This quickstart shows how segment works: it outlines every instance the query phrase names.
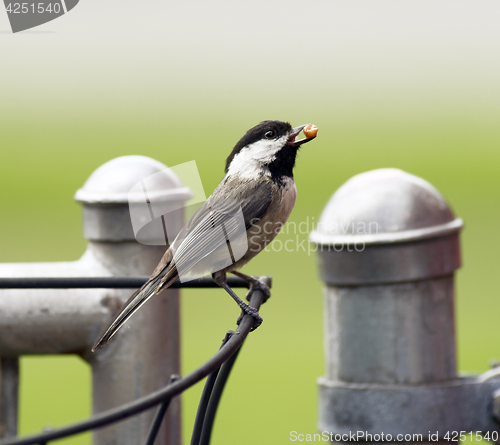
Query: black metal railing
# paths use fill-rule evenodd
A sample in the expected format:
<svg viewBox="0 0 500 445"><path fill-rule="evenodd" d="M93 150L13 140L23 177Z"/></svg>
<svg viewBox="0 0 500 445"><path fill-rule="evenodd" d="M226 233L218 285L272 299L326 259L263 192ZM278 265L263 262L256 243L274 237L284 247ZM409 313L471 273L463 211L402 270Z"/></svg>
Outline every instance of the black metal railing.
<svg viewBox="0 0 500 445"><path fill-rule="evenodd" d="M216 412L226 382L243 343L253 326L254 320L251 315L245 315L236 330L227 332L220 348L208 361L184 377L173 375L166 386L148 395L118 407L97 414L84 421L61 428L22 438L7 438L0 441L0 445L44 445L52 441L103 427L126 419L158 406L144 445L153 445L171 400L187 389L208 376L199 404L190 445L209 445ZM46 277L42 278L0 278L0 288L134 288L142 286L148 277L90 277L56 278ZM170 287L175 288L202 288L219 287L209 277L184 283L176 282ZM255 290L250 297L250 306L258 310L266 298L261 290ZM232 287L248 287L247 282L237 277L228 277L228 284Z"/></svg>
<svg viewBox="0 0 500 445"><path fill-rule="evenodd" d="M18 277L12 278L0 277L0 289L15 289L44 288L48 289L91 288L140 288L149 278L149 276L125 277L110 276L108 277ZM205 277L181 283L179 280L173 283L169 288L220 288L210 277ZM230 287L241 288L245 287L248 288L248 283L243 279L236 277L228 277L227 282Z"/></svg>

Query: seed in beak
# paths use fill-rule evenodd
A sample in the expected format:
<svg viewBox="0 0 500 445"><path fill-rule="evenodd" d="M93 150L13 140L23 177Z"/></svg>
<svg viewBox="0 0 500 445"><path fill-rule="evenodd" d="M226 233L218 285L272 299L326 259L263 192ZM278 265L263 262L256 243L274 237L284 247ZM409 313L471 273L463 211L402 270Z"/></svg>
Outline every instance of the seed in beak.
<svg viewBox="0 0 500 445"><path fill-rule="evenodd" d="M316 136L318 131L318 127L312 124L308 124L303 130L303 132L308 139Z"/></svg>

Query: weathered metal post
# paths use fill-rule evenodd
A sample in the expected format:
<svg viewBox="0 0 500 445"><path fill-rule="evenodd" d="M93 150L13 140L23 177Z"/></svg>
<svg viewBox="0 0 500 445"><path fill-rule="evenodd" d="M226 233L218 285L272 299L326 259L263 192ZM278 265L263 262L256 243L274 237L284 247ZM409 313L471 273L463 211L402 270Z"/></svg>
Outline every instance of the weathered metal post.
<svg viewBox="0 0 500 445"><path fill-rule="evenodd" d="M476 379L458 378L456 372L454 314L454 272L460 265L459 232L463 225L462 220L455 217L440 193L426 181L396 169L381 169L357 175L344 184L333 196L322 213L317 229L311 235L311 241L317 244L320 275L325 284L324 293L326 375L319 380L319 429L331 433L336 441L349 440L347 434L358 434L357 440L380 441L382 433L386 439L401 440L400 434L422 434L422 436L406 436L405 441L431 441L429 435L438 432L441 440L447 431L496 430L499 426L491 416L491 393L498 381L480 382Z"/></svg>
<svg viewBox="0 0 500 445"><path fill-rule="evenodd" d="M19 386L19 361L18 357L2 357L0 360L0 438L7 437L15 437L17 433L18 390Z"/></svg>
<svg viewBox="0 0 500 445"><path fill-rule="evenodd" d="M12 371L17 357L23 354L48 354L77 353L91 364L93 375L93 411L97 412L114 407L152 392L168 382L171 374L179 374L179 290L169 289L147 303L106 348L92 355L90 349L99 334L106 326L115 312L134 290L98 289L12 289L0 291L0 355L7 370ZM83 204L84 222L84 235L88 242L87 252L76 262L49 263L0 264L0 276L8 277L133 276L151 274L167 246L151 246L140 244L135 240L129 212L129 190L138 182L154 175L154 180L148 182L148 190L163 207L178 209L170 214L169 229L180 230L183 224L182 204L190 197L189 191L167 167L152 159L141 156L128 156L112 160L96 170L74 197ZM124 445L141 443L147 433L154 412L150 411L141 415L94 432L94 445ZM180 445L180 403L177 398L170 406L157 444ZM8 434L15 434L15 421L10 420ZM9 371L6 378L15 384L16 378ZM11 399L16 389L11 386L6 393Z"/></svg>

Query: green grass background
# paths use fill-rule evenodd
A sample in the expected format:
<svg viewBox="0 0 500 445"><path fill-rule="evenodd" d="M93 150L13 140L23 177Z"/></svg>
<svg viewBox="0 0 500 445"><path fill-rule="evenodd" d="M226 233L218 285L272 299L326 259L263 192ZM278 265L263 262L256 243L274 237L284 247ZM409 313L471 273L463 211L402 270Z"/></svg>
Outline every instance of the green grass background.
<svg viewBox="0 0 500 445"><path fill-rule="evenodd" d="M467 225L462 235L463 268L457 273L456 313L458 370L484 372L499 354L497 270L500 263L500 173L500 101L497 23L485 20L494 16L492 2L485 2L482 9L456 2L314 2L314 21L296 15L301 2L290 2L286 10L276 2L255 2L257 8L196 2L197 15L181 3L168 6L187 9L163 16L145 8L116 11L96 0L85 0L67 16L39 28L48 33L9 35L6 22L0 20L1 87L0 110L0 262L18 262L76 260L84 251L80 208L71 198L95 169L115 157L132 154L148 155L170 166L196 159L207 196L222 178L225 158L246 129L265 119L287 119L294 125L312 122L319 126L319 137L301 150L296 166L298 201L290 220L297 223L308 221L311 229L332 193L354 174L377 168L396 167L426 179L440 191ZM290 431L313 434L316 430L317 377L323 375L322 294L314 256L301 252L268 252L259 256L243 271L273 276L273 297L261 310L265 323L250 336L231 376L216 421L213 444L288 444ZM27 434L77 421L90 415L90 370L78 357L22 357L21 364L20 433ZM182 293L182 369L186 374L215 352L225 331L233 327L238 310L222 290L190 291ZM188 443L201 389L201 384L183 394L184 443ZM82 445L90 443L87 434L57 443ZM278 238L306 240L308 235L289 233ZM280 33L273 18L280 13Z"/></svg>
<svg viewBox="0 0 500 445"><path fill-rule="evenodd" d="M339 124L335 114L325 109L312 119L299 113L290 120L295 124L312 120L321 128L317 140L303 147L295 170L300 197L290 220L297 222L308 221L312 224L333 191L354 174L379 167L398 167L429 180L445 195L456 212L467 223L462 238L464 265L457 278L457 320L458 366L460 370L486 371L490 359L498 355L496 346L499 335L496 325L498 303L496 273L498 261L499 178L498 173L500 132L497 126L468 123L466 113L445 115L439 122L412 123L364 116L357 122ZM71 201L73 193L96 167L116 156L135 153L151 156L172 165L196 158L206 191L213 189L221 178L224 159L229 147L254 120L249 116L200 128L184 126L181 121L165 126L149 126L147 141L143 140L144 126L117 123L109 128L75 125L59 130L49 125L30 126L30 132L11 124L2 126L2 155L1 174L2 206L0 259L5 262L76 260L86 247L82 238L80 207ZM215 430L214 443L277 443L287 443L290 431L314 432L316 419L316 378L323 374L322 295L314 257L301 252L271 252L257 257L245 270L254 274L271 274L274 280L273 297L261 310L266 323L251 335L239 359L224 396ZM89 368L78 357L24 357L21 364L20 430L22 434L39 430L47 425L57 426L86 417L90 412ZM237 309L223 291L182 291L182 359L184 373L193 369L217 349L222 334L234 325ZM187 444L201 387L197 386L183 395L183 421ZM88 444L88 435L60 443ZM289 233L279 239L305 239L308 235Z"/></svg>

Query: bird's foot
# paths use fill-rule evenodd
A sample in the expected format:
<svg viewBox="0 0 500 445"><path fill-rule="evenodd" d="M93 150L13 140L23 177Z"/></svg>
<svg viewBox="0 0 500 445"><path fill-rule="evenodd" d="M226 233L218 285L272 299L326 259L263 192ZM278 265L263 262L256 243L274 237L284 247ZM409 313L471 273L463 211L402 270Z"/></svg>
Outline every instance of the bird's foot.
<svg viewBox="0 0 500 445"><path fill-rule="evenodd" d="M232 273L243 279L249 283L249 290L245 297L249 301L254 291L258 290L262 291L264 295L264 299L263 304L269 299L271 295L269 286L263 282L259 279L255 277L244 274L240 272L235 271Z"/></svg>
<svg viewBox="0 0 500 445"><path fill-rule="evenodd" d="M263 320L259 315L258 310L241 300L228 285L224 275L222 280L217 281L218 277L214 277L215 282L225 289L227 293L231 296L241 309L242 312L237 321L238 326L246 314L253 316L254 322L251 330L254 330L261 325ZM244 275L238 272L234 274L239 276L247 281L250 285L250 290L247 296L252 294L256 290L258 289L262 291L264 295L264 302L270 296L269 287L256 278Z"/></svg>
<svg viewBox="0 0 500 445"><path fill-rule="evenodd" d="M244 308L242 305L242 311L239 316L236 322L237 325L239 326L243 319L245 315L250 315L254 318L254 322L251 331L253 331L259 327L262 324L263 320L256 309L250 306L245 304Z"/></svg>
<svg viewBox="0 0 500 445"><path fill-rule="evenodd" d="M246 295L245 298L249 301L254 291L259 290L263 292L264 296L264 298L263 303L264 303L269 299L271 295L269 286L258 279L253 277L250 277L254 279L254 280L249 282L249 290Z"/></svg>

